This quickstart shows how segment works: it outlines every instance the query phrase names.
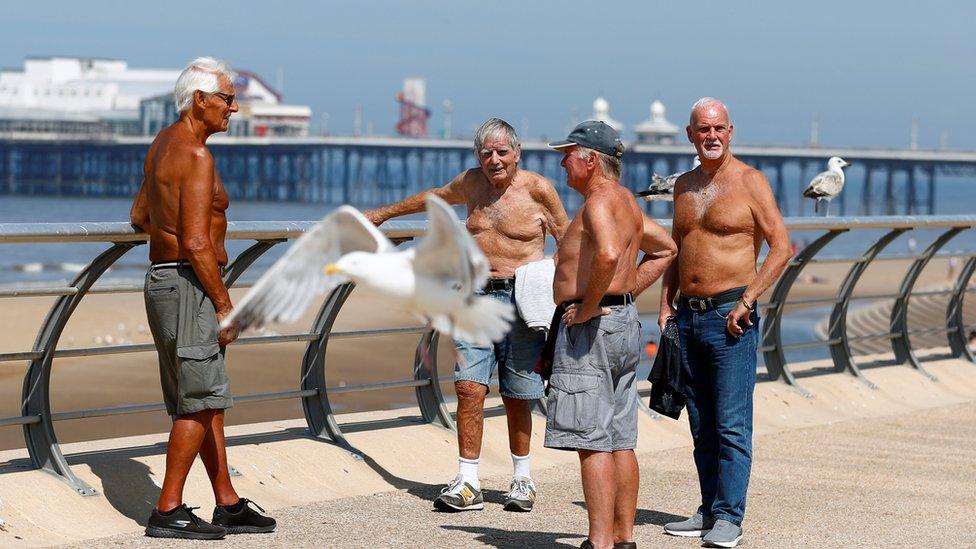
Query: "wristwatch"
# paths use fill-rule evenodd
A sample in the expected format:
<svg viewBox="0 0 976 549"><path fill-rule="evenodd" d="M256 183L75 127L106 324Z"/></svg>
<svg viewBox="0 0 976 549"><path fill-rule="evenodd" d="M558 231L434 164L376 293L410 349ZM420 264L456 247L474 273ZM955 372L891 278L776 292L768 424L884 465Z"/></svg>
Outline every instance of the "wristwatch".
<svg viewBox="0 0 976 549"><path fill-rule="evenodd" d="M755 302L751 305L747 302L744 296L742 296L739 301L740 301L745 308L750 311L754 311L755 307Z"/></svg>

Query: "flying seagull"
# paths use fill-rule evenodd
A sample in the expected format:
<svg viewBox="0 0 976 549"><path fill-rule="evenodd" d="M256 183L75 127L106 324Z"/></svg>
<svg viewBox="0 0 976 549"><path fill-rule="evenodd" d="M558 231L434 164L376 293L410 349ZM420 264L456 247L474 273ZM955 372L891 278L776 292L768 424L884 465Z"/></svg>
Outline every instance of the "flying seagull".
<svg viewBox="0 0 976 549"><path fill-rule="evenodd" d="M647 190L636 193L636 196L640 197L647 201L660 200L673 201L674 186L677 179L688 171L681 171L665 176L661 176L656 173L652 175L652 182ZM693 159L692 171L696 167L700 165L700 161L697 155Z"/></svg>
<svg viewBox="0 0 976 549"><path fill-rule="evenodd" d="M411 312L441 333L479 345L486 345L504 338L514 314L511 305L473 293L485 284L489 274L489 262L448 204L436 196L428 195L425 201L430 223L426 234L412 249L398 250L362 213L350 206L342 206L327 215L310 231L298 239L290 248L257 282L222 323L224 328L235 323L241 329L273 322L293 322L314 302L343 283L354 282L359 290L383 297L391 307Z"/></svg>
<svg viewBox="0 0 976 549"><path fill-rule="evenodd" d="M815 200L815 212L819 214L819 205L822 200L827 200L827 206L826 215L829 216L830 201L841 192L845 182L845 175L842 168L850 165L850 163L835 155L828 160L828 170L820 173L813 178L809 185L803 192L803 196L810 198Z"/></svg>

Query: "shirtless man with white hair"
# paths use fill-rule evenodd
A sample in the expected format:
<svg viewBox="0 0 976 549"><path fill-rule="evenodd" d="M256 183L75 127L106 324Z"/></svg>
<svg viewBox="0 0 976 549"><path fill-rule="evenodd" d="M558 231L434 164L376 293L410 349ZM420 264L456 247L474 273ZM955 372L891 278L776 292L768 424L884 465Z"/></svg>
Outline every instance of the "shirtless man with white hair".
<svg viewBox="0 0 976 549"><path fill-rule="evenodd" d="M193 60L177 79L174 95L179 120L159 132L146 155L143 181L130 212L131 222L150 235L150 265L144 289L148 321L159 358L160 376L166 410L174 418L167 447L166 468L161 492L146 527L147 536L192 539L221 539L228 533L272 532L276 521L249 507L249 500L239 497L230 482L224 439L224 410L233 405L224 361L225 347L238 336L233 328L220 329L218 322L231 313L232 305L221 275L229 259L224 244L228 195L216 172L214 160L205 143L211 134L227 131L230 116L238 111L232 74L224 63L207 56ZM216 503L211 524L195 516L182 500L184 484L197 454L203 462L212 485Z"/></svg>
<svg viewBox="0 0 976 549"><path fill-rule="evenodd" d="M678 255L663 278L660 324L662 332L667 321L677 319L684 366L689 377L688 413L701 492L701 505L690 519L664 525L667 533L680 536L702 536L705 547L735 547L741 539L752 454L752 416L758 340L758 299L782 273L792 254L789 237L765 175L735 158L729 150L733 129L726 106L715 98L703 98L693 105L686 136L696 149L702 165L680 176L675 185L672 235L678 247ZM764 240L770 249L760 269L755 266Z"/></svg>
<svg viewBox="0 0 976 549"><path fill-rule="evenodd" d="M490 279L480 292L504 302L514 303L515 270L522 265L543 259L546 234L551 235L558 243L568 223L566 214L553 184L542 175L520 168L521 148L515 129L502 119L491 118L481 126L474 137L474 152L481 166L463 171L445 185L418 193L394 204L362 212L368 219L378 225L391 218L423 211L426 194L433 193L451 204L464 205L468 215L466 225L490 263ZM457 418L457 437L459 449L458 473L434 502L436 508L446 511L481 510L484 506L478 470L483 436L484 404L492 371L498 368L499 388L506 412L513 465L513 477L505 497L504 509L519 512L531 511L537 492L530 475L531 402L544 396L543 378L533 369L545 342L544 333L528 327L524 319L518 315L504 340L489 346L478 346L456 339L455 346L461 359L455 369L455 388L458 399Z"/></svg>

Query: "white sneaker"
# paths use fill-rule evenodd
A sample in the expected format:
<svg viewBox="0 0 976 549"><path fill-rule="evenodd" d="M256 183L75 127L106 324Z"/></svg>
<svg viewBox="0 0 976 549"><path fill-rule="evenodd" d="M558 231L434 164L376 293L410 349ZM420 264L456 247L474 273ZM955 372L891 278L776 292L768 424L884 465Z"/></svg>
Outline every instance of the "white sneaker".
<svg viewBox="0 0 976 549"><path fill-rule="evenodd" d="M453 480L442 490L441 494L434 502L434 507L440 510L447 511L455 511L480 510L484 508L482 492L463 480L460 475Z"/></svg>
<svg viewBox="0 0 976 549"><path fill-rule="evenodd" d="M509 492L506 495L506 499L504 509L508 511L521 512L528 512L532 510L536 496L536 489L533 481L529 478L517 476L512 479Z"/></svg>

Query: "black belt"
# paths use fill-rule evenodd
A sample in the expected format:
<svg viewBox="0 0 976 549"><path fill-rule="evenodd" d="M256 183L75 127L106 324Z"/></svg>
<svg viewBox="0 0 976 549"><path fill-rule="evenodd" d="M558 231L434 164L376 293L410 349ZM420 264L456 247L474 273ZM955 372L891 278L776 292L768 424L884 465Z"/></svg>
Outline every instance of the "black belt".
<svg viewBox="0 0 976 549"><path fill-rule="evenodd" d="M607 295L603 297L599 303L599 306L604 307L626 305L634 302L633 294L627 293L620 295ZM560 305L564 308L571 304L577 304L582 303L583 299L567 300Z"/></svg>
<svg viewBox="0 0 976 549"><path fill-rule="evenodd" d="M709 297L679 296L679 306L687 307L695 311L704 311L717 308L720 305L740 300L746 288L747 287L740 287L731 289Z"/></svg>
<svg viewBox="0 0 976 549"><path fill-rule="evenodd" d="M151 262L150 269L169 268L181 268L181 267L193 269L191 262L187 260L176 260L172 261ZM227 266L218 265L218 270L222 277L225 274Z"/></svg>
<svg viewBox="0 0 976 549"><path fill-rule="evenodd" d="M490 278L484 286L483 291L488 292L503 290L510 290L514 289L514 278Z"/></svg>

